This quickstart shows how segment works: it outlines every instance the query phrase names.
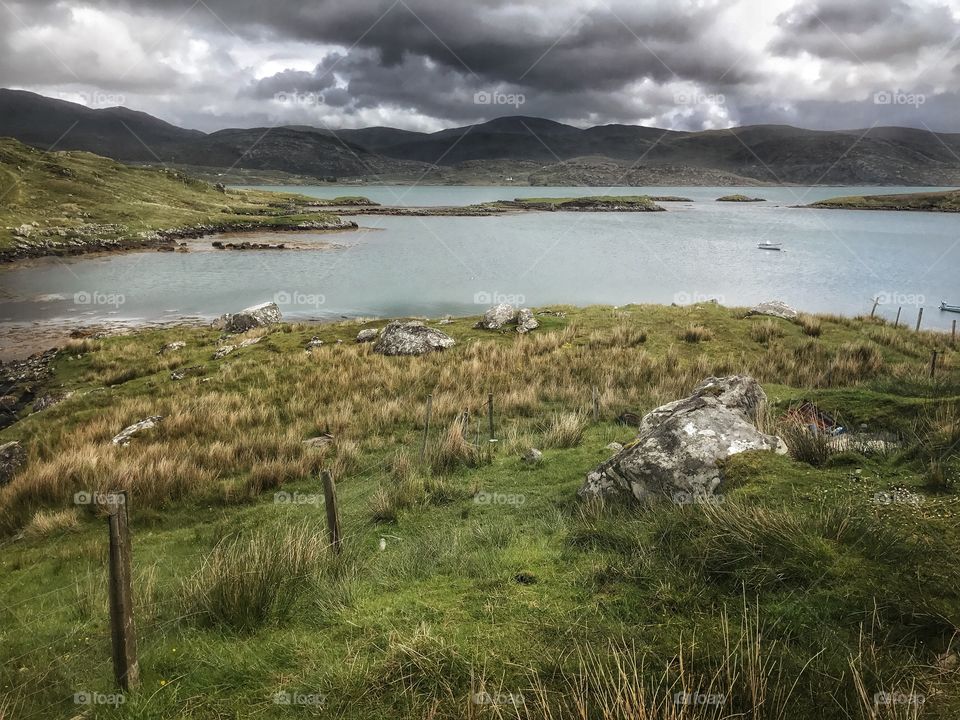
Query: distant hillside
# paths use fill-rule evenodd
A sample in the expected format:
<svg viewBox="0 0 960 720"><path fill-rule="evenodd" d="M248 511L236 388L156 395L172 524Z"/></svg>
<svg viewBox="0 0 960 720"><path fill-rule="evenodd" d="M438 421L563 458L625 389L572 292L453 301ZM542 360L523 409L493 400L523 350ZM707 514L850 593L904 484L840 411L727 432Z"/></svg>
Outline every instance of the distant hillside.
<svg viewBox="0 0 960 720"><path fill-rule="evenodd" d="M250 225L284 228L301 222L338 225L339 219L319 213L300 214L312 199L283 193L225 190L172 170L128 166L84 151L44 152L5 137L0 142L0 261L35 255L60 254L154 244L203 225L227 228Z"/></svg>
<svg viewBox="0 0 960 720"><path fill-rule="evenodd" d="M290 174L336 180L351 179L376 182L480 183L575 184L710 184L960 185L960 134L938 134L914 129L890 127L844 131L818 131L775 125L697 132L664 131L656 128L615 124L582 129L541 118L517 116L497 118L480 124L427 133L380 127L332 131L304 126L223 130L209 134L179 128L147 115L120 108L97 110L20 91L0 90L0 133L42 148L83 149L125 161L152 162ZM521 169L523 180L512 171Z"/></svg>

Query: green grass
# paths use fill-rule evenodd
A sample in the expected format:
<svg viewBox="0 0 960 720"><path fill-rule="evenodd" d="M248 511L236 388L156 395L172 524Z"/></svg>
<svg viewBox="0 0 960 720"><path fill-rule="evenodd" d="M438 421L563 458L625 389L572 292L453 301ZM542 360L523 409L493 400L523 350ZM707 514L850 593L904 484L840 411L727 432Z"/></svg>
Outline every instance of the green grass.
<svg viewBox="0 0 960 720"><path fill-rule="evenodd" d="M598 209L623 208L650 210L664 210L648 196L584 196L582 197L560 197L520 198L510 201L497 201L489 204L496 206L532 210L577 210L593 208Z"/></svg>
<svg viewBox="0 0 960 720"><path fill-rule="evenodd" d="M960 189L950 191L926 192L903 194L897 194L837 197L813 203L806 207L837 209L889 210L916 211L960 212Z"/></svg>
<svg viewBox="0 0 960 720"><path fill-rule="evenodd" d="M935 456L956 474L956 420L960 406L960 374L952 351L936 384L925 378L927 347L944 345L943 335L890 328L875 320L818 317L819 337L788 321L756 340L758 320L713 304L687 307L553 308L530 337L484 333L467 317L443 326L459 343L446 353L416 358L383 358L352 342L358 329L382 324L281 325L256 344L214 363L215 330L175 328L73 343L55 364L51 385L75 391L71 399L0 431L0 441L18 438L28 447L29 465L0 496L4 531L0 569L0 706L5 717L72 717L84 711L70 700L79 691L112 692L106 600L106 525L91 515L33 517L70 508L72 493L89 483L132 487L134 584L143 687L118 708L93 707L95 718L341 717L346 718L567 718L586 700L590 718L907 718L871 704L874 692L917 692L927 697L918 717L948 720L960 712L956 674L939 668L960 620L960 500L949 487L929 488L926 461ZM854 428L863 422L906 439L902 452L832 454L818 467L788 456L746 452L725 462L722 503L632 509L581 505L574 496L586 472L609 457L608 443L632 440L632 431L613 420L624 409L641 412L682 395L706 375L750 372L765 384L774 418L807 399ZM319 467L335 468L345 541L342 557L327 551ZM122 425L155 412L167 416L158 428L121 451L108 445ZM673 705L678 691L723 694L721 707ZM499 442L488 464L484 407L492 390ZM435 396L428 458L418 462L426 393ZM325 450L303 451L300 440L329 428L336 440ZM320 707L275 705L280 691L324 701ZM518 454L531 445L544 450L543 463L526 466ZM709 330L711 340L692 344L681 339L691 325ZM170 369L197 365L201 375L171 382ZM176 338L187 341L185 349L157 357L157 348ZM899 488L922 500L883 503ZM593 423L591 397L597 387L602 419ZM309 354L302 348L314 334L326 343ZM472 703L478 693L501 704ZM297 502L273 502L278 491Z"/></svg>
<svg viewBox="0 0 960 720"><path fill-rule="evenodd" d="M206 224L242 222L267 225L306 220L322 220L329 216L313 213L302 216L302 206L316 203L315 199L289 194L238 190L217 191L214 186L173 170L129 166L86 152L43 152L8 138L0 138L0 251L11 248L15 243L30 244L47 231L53 232L40 239L45 242L60 242L88 238L136 241L140 236L153 231ZM36 224L28 238L16 237L11 228Z"/></svg>

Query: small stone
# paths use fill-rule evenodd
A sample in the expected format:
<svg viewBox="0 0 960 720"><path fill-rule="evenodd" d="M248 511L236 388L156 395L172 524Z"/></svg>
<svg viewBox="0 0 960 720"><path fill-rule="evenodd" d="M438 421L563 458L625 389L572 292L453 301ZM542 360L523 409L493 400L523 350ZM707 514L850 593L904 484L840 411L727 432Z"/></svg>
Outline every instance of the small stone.
<svg viewBox="0 0 960 720"><path fill-rule="evenodd" d="M543 457L542 452L535 448L529 448L523 453L522 458L523 462L530 464L537 464L541 462Z"/></svg>
<svg viewBox="0 0 960 720"><path fill-rule="evenodd" d="M610 442L606 447L606 449L615 452L620 452L623 448L623 444L616 442Z"/></svg>
<svg viewBox="0 0 960 720"><path fill-rule="evenodd" d="M213 356L213 360L219 360L231 353L237 348L232 345L224 345L217 350Z"/></svg>
<svg viewBox="0 0 960 720"><path fill-rule="evenodd" d="M139 433L145 430L151 429L161 422L163 416L152 416L129 426L116 435L112 440L113 445L126 446L133 437Z"/></svg>
<svg viewBox="0 0 960 720"><path fill-rule="evenodd" d="M182 341L174 341L165 345L159 350L157 354L160 355L175 351L182 349L186 346L186 342Z"/></svg>
<svg viewBox="0 0 960 720"><path fill-rule="evenodd" d="M325 343L318 336L314 336L306 345L305 349L309 352L310 351L321 347Z"/></svg>

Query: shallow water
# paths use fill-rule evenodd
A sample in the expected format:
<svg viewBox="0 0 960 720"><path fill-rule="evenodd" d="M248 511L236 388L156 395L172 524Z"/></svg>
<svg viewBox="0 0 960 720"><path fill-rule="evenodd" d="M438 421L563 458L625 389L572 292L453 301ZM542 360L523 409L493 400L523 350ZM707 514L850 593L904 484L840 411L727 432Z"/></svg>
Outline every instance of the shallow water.
<svg viewBox="0 0 960 720"><path fill-rule="evenodd" d="M326 186L313 188L283 188L324 198L358 193L388 205L455 205L518 197L606 194L669 194L693 198L693 203L664 203L666 213L530 213L488 217L356 217L363 229L354 232L283 235L279 240L301 244L335 242L340 249L300 251L208 251L210 238L192 244L197 251L184 254L151 251L69 259L44 259L0 271L0 323L18 323L132 321L170 321L182 317L210 317L268 300L277 300L286 317L297 319L376 316L475 314L494 301L512 301L530 305L569 304L686 303L715 299L727 305L746 305L776 297L804 310L850 314L869 312L875 297L882 298L877 313L892 319L902 305L902 321L914 325L919 307L924 307L924 327L948 328L955 315L938 311L941 299L960 304L960 217L948 214L797 209L789 206L838 195L919 190L906 188L640 188L385 187ZM715 198L736 192L769 199L767 203L714 203ZM782 253L757 249L761 240L783 243ZM262 233L244 239L277 242L277 237Z"/></svg>

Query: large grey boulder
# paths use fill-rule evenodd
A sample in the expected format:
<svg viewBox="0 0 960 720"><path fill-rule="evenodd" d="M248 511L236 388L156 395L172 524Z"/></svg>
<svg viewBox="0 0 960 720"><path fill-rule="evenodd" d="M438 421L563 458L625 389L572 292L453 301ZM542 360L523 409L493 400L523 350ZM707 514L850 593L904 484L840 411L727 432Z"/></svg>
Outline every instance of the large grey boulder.
<svg viewBox="0 0 960 720"><path fill-rule="evenodd" d="M429 327L418 321L405 322L395 321L388 324L381 332L374 345L374 352L385 355L419 355L452 347L455 343L454 339L440 331Z"/></svg>
<svg viewBox="0 0 960 720"><path fill-rule="evenodd" d="M747 316L770 316L793 321L797 320L799 314L795 309L783 302L778 300L774 300L758 304L749 310Z"/></svg>
<svg viewBox="0 0 960 720"><path fill-rule="evenodd" d="M709 378L698 385L690 396L655 409L641 420L638 436L614 456L589 473L577 495L583 499L602 497L645 502L661 498L707 498L714 494L723 479L717 461L748 450L786 452L780 438L762 433L755 426L756 411L767 398L760 385L752 378L745 376L731 376L722 378Z"/></svg>
<svg viewBox="0 0 960 720"><path fill-rule="evenodd" d="M375 328L370 328L366 329L363 329L359 331L356 337L356 342L359 343L373 342L377 337L379 330Z"/></svg>
<svg viewBox="0 0 960 720"><path fill-rule="evenodd" d="M502 303L491 307L485 312L483 318L475 324L475 329L499 330L508 325L515 325L517 332L523 334L539 327L538 322L530 309L526 308L517 308L510 304Z"/></svg>
<svg viewBox="0 0 960 720"><path fill-rule="evenodd" d="M242 333L254 328L268 326L282 321L282 315L276 303L272 302L267 302L244 309L237 313L226 315L221 318L224 330L229 333Z"/></svg>
<svg viewBox="0 0 960 720"><path fill-rule="evenodd" d="M0 445L0 486L7 484L18 470L24 465L26 456L25 452L19 441L10 441Z"/></svg>
<svg viewBox="0 0 960 720"><path fill-rule="evenodd" d="M482 329L497 330L509 323L514 322L517 314L517 308L510 304L502 303L491 307L486 310L482 319L476 324L475 328Z"/></svg>

